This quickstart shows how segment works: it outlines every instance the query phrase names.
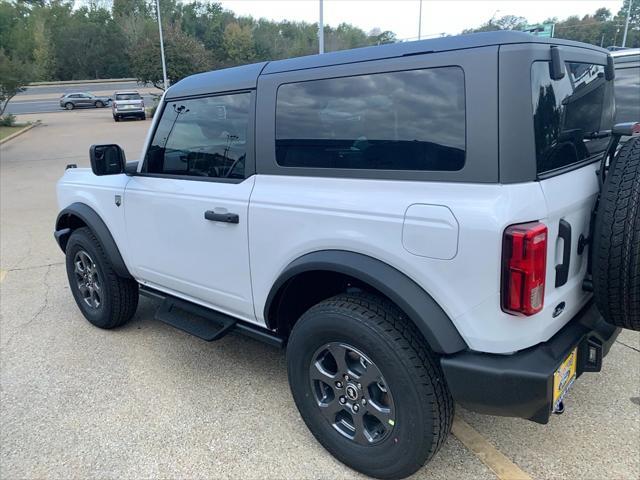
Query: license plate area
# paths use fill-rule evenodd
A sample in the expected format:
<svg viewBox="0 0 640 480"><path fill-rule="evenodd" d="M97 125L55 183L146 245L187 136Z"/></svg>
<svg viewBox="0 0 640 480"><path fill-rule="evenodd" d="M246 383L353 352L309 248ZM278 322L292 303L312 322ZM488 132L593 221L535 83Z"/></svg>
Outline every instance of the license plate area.
<svg viewBox="0 0 640 480"><path fill-rule="evenodd" d="M563 361L554 373L553 400L553 412L562 411L561 403L576 379L577 373L577 346L571 352Z"/></svg>

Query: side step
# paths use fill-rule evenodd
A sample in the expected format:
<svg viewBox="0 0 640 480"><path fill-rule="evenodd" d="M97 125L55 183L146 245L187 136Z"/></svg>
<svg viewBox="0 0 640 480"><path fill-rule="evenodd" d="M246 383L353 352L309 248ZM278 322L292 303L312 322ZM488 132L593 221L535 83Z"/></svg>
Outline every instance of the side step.
<svg viewBox="0 0 640 480"><path fill-rule="evenodd" d="M162 302L155 315L156 319L207 341L218 340L231 331L247 336L277 348L284 348L286 344L286 339L263 327L236 319L223 313L177 298L145 285L140 285L140 294Z"/></svg>
<svg viewBox="0 0 640 480"><path fill-rule="evenodd" d="M232 329L236 326L236 320L231 317L179 299L175 298L166 297L155 314L155 318L174 327L207 341L213 341L221 338Z"/></svg>

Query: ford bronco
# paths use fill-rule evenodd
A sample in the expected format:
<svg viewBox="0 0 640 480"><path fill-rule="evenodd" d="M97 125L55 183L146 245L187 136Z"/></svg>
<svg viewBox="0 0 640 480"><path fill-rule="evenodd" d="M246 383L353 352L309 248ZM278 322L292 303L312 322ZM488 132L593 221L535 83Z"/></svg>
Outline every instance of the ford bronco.
<svg viewBox="0 0 640 480"><path fill-rule="evenodd" d="M455 403L477 412L548 422L552 413L562 413L570 386L585 372L598 372L621 327L640 328L640 138L617 144L621 136L638 132L635 124L614 125L614 65L607 51L594 46L512 32L498 32L394 44L256 64L193 75L167 89L148 133L140 161L127 163L118 145L93 145L90 150L91 168L68 168L56 187L60 210L54 234L66 258L68 280L79 309L92 324L107 329L119 327L133 317L141 293L161 300L155 318L209 341L234 331L286 348L289 382L295 403L311 432L328 451L352 468L378 478L402 478L416 471L439 450L451 429Z"/></svg>

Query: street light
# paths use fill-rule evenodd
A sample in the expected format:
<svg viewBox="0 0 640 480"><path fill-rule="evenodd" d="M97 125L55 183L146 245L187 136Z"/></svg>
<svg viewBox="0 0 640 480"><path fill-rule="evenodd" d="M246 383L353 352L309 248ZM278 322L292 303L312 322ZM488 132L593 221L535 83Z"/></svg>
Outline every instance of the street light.
<svg viewBox="0 0 640 480"><path fill-rule="evenodd" d="M421 40L421 32L422 14L422 0L419 0L419 15L418 34L418 40Z"/></svg>
<svg viewBox="0 0 640 480"><path fill-rule="evenodd" d="M164 89L165 91L169 88L166 70L165 54L164 52L163 37L161 21L161 17L159 0L156 0L157 17L159 30L160 45L163 76Z"/></svg>
<svg viewBox="0 0 640 480"><path fill-rule="evenodd" d="M625 23L624 33L623 36L622 47L626 47L626 42L627 36L630 17L631 11L632 0L629 0L627 15Z"/></svg>
<svg viewBox="0 0 640 480"><path fill-rule="evenodd" d="M319 54L323 54L324 52L324 37L323 14L323 0L319 0L319 25L318 29L319 43Z"/></svg>

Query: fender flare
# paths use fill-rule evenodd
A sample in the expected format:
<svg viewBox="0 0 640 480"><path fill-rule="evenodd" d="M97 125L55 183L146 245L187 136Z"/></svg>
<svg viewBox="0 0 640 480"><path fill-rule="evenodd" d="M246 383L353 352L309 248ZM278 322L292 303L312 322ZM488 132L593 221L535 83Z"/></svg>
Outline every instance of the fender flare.
<svg viewBox="0 0 640 480"><path fill-rule="evenodd" d="M66 253L66 248L69 237L73 231L81 226L77 219L87 226L100 242L114 270L118 276L126 278L133 278L129 272L116 244L108 228L100 216L90 207L84 203L76 202L61 211L57 217L54 235L62 251Z"/></svg>
<svg viewBox="0 0 640 480"><path fill-rule="evenodd" d="M353 252L340 250L324 250L306 254L291 262L279 276L269 292L264 309L264 318L268 319L273 303L290 280L302 273L312 271L330 271L350 276L374 288L386 296L400 308L413 322L423 335L432 349L438 353L449 354L467 349L467 345L448 316L440 306L427 292L408 276L388 264L369 256Z"/></svg>

